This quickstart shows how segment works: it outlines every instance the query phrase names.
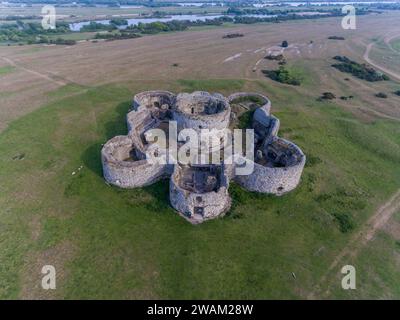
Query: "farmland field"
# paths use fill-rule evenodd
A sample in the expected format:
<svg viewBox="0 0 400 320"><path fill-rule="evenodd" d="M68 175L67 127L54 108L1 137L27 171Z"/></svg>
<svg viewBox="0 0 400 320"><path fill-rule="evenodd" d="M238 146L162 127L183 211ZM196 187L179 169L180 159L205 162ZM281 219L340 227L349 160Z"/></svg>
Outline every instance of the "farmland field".
<svg viewBox="0 0 400 320"><path fill-rule="evenodd" d="M205 28L110 42L81 42L74 46L31 45L0 46L0 299L321 299L400 298L400 198L397 194L400 187L400 97L392 93L400 88L400 79L389 74L389 81L368 82L332 68L334 55L343 55L363 64L368 57L382 72L387 67L395 75L400 74L398 40L384 41L389 36L400 35L399 11L358 17L356 30L342 30L339 18L228 26L223 28ZM104 183L100 158L101 145L116 135L126 135L125 117L135 93L158 89L176 92L202 90L228 95L240 91L252 91L264 94L272 101L272 113L281 120L280 135L301 147L308 159L298 189L280 197L251 193L234 184L229 187L234 204L226 217L194 226L182 219L169 205L167 180L142 189L122 190ZM262 69L277 69L277 63L263 58L278 47L286 39L290 45L283 52L289 69L302 81L300 86L283 85L264 76ZM44 291L40 286L41 268L46 263L57 268L57 290ZM340 269L347 263L357 268L357 290L342 290ZM386 202L391 214L373 228L372 239L363 238L372 218ZM325 92L333 92L337 98L329 101L318 99ZM222 39L225 33L243 33L242 38ZM346 40L328 40L332 35L343 36ZM384 99L374 96L380 91L389 97ZM371 50L365 55L368 44Z"/></svg>

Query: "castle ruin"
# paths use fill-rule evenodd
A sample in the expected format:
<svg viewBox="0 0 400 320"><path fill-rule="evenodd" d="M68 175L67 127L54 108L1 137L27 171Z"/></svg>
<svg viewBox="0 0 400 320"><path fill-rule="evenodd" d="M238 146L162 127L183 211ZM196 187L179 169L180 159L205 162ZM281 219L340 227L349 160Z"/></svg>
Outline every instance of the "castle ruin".
<svg viewBox="0 0 400 320"><path fill-rule="evenodd" d="M177 210L179 214L192 223L200 223L206 220L222 216L230 209L231 199L228 192L229 184L232 180L249 191L278 195L279 196L294 189L298 185L306 159L304 154L297 145L278 136L279 119L270 114L271 104L268 98L258 93L235 93L226 98L220 94L197 91L192 93L181 93L177 95L166 91L147 91L135 95L132 109L127 115L128 134L124 136L117 136L109 140L103 147L101 154L104 178L109 183L122 188L136 188L146 186L164 178L170 178L170 189L169 193L171 206ZM237 163L228 164L222 159L218 164L184 164L177 162L156 163L149 161L146 156L150 150L160 156L171 157L167 151L169 138L174 133L169 131L169 124L171 120L176 121L178 131L189 128L198 131L205 129L216 129L212 132L221 140L219 148L224 147L223 130L242 126L254 130L254 157L250 160L254 168L250 174L240 175L235 173ZM150 128L163 130L168 141L151 142Z"/></svg>

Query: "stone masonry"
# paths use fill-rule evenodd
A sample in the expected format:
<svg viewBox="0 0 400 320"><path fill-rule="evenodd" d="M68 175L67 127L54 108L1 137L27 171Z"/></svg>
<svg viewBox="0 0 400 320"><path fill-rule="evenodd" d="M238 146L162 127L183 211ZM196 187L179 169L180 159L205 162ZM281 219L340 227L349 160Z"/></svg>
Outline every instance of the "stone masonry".
<svg viewBox="0 0 400 320"><path fill-rule="evenodd" d="M101 152L104 179L109 183L122 188L135 188L149 185L161 179L170 177L170 204L183 217L194 224L222 216L230 209L231 201L228 191L230 179L234 181L244 188L250 191L277 195L279 196L294 189L298 184L305 164L306 158L300 148L293 143L278 137L279 119L270 114L271 104L268 98L261 94L242 92L233 94L226 98L220 94L212 94L205 92L181 93L177 95L166 91L147 91L135 95L132 109L127 115L128 134L124 136L117 136L109 140L104 146ZM159 129L164 131L167 137L173 134L169 129L169 121L176 121L178 131L185 129L193 129L198 132L204 129L214 129L213 135L221 140L221 150L224 145L222 132L226 129L237 126L246 114L251 114L250 123L245 127L254 130L254 159L245 159L253 162L254 170L249 175L235 175L235 164L225 164L223 159L217 164L184 164L179 162L163 164L149 161L146 155L152 152L169 160L167 141L150 142L149 129Z"/></svg>

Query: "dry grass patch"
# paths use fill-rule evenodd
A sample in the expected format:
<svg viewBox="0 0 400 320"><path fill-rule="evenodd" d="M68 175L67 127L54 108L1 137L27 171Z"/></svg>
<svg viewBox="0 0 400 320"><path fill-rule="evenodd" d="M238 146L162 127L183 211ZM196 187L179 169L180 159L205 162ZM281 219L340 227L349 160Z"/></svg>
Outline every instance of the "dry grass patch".
<svg viewBox="0 0 400 320"><path fill-rule="evenodd" d="M75 250L74 245L69 241L65 241L43 251L34 251L28 254L21 272L21 289L19 299L36 300L40 300L44 299L48 300L55 299L59 299L63 297L63 286L68 275L66 264L72 260ZM51 265L55 267L56 273L56 284L57 288L54 290L44 290L42 287L42 279L44 275L40 272L45 265Z"/></svg>

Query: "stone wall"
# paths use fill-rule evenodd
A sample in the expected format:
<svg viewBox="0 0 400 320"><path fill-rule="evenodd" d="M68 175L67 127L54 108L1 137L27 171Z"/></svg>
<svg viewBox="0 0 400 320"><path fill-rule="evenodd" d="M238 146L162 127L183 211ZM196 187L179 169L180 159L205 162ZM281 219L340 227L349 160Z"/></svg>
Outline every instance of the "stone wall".
<svg viewBox="0 0 400 320"><path fill-rule="evenodd" d="M277 141L286 146L288 150L288 154L291 154L291 158L288 165L280 167L269 166L255 162L254 165L254 169L253 174L241 176L236 176L235 181L243 187L250 191L251 191L281 195L294 189L298 184L305 164L306 158L305 156L299 147L293 143L278 137L274 137L272 141ZM268 145L264 151L264 156L266 156Z"/></svg>
<svg viewBox="0 0 400 320"><path fill-rule="evenodd" d="M224 171L221 172L221 184L216 191L201 193L191 192L181 187L179 182L180 176L180 166L176 164L174 172L170 180L170 203L179 213L189 221L196 224L211 219L222 216L230 209L231 203L231 199L228 192L229 183Z"/></svg>
<svg viewBox="0 0 400 320"><path fill-rule="evenodd" d="M259 99L263 101L264 103L258 108L264 109L268 116L270 114L271 104L270 100L265 96L261 94L257 93L249 92L239 92L237 93L231 94L228 98L228 102L231 103L235 100L237 99L244 98L249 98L254 97Z"/></svg>
<svg viewBox="0 0 400 320"><path fill-rule="evenodd" d="M132 151L132 139L128 136L116 136L107 142L103 147L101 153L103 168L103 173L105 180L109 183L122 188L134 188L149 185L166 176L169 170L168 165L151 164L146 160L131 161L133 160L126 161Z"/></svg>
<svg viewBox="0 0 400 320"><path fill-rule="evenodd" d="M230 95L228 99L219 94L211 94L204 92L185 93L177 96L167 91L147 91L135 95L133 102L133 111L127 113L128 135L114 137L105 144L101 152L104 178L107 182L122 188L134 188L149 185L165 177L170 177L170 201L172 206L190 222L197 223L224 215L231 207L231 199L228 192L229 180L233 179L244 188L251 191L281 195L292 190L298 185L306 159L300 148L293 143L278 137L279 119L270 114L271 104L268 98L260 94L241 92ZM187 184L182 186L180 182L182 169L181 165L151 163L146 157L146 151L154 150L158 155L168 157L166 150L160 150L156 144L143 143L143 138L146 132L172 119L178 122L178 131L184 128L191 128L198 132L202 129L215 129L213 137L219 138L224 136L224 129L229 127L231 108L229 103L237 99L256 97L262 104L253 113L252 126L255 131L256 153L254 161L254 171L249 175L235 175L235 164L209 165L214 168L218 165L218 176L212 168L213 184L205 183L206 188L193 188ZM196 183L204 180L192 178ZM195 171L192 166L188 172ZM206 179L210 178L206 173Z"/></svg>
<svg viewBox="0 0 400 320"><path fill-rule="evenodd" d="M136 130L139 133L143 132L145 128L151 125L151 123L157 122L155 121L157 120L153 118L150 111L146 109L141 110L137 111L132 111L127 114L127 122L128 132L129 134L132 130Z"/></svg>
<svg viewBox="0 0 400 320"><path fill-rule="evenodd" d="M279 130L280 124L279 119L273 116L268 114L265 110L260 108L261 109L256 109L253 115L252 126L254 130L256 135L261 139L269 139L274 136L277 136Z"/></svg>
<svg viewBox="0 0 400 320"><path fill-rule="evenodd" d="M177 104L172 117L178 124L178 130L181 130L185 128L190 128L198 131L202 129L215 129L219 130L227 128L229 125L231 109L226 99L221 95L217 94L211 95L205 92L195 92L191 94L184 93L177 96ZM218 113L208 114L195 112L191 113L192 105L201 104L205 103L207 101L218 106Z"/></svg>
<svg viewBox="0 0 400 320"><path fill-rule="evenodd" d="M164 91L158 90L160 91L146 91L135 95L133 101L133 109L137 111L139 107L150 108L156 108L160 107L165 104L170 106L170 107L174 105L176 96L172 93L168 91Z"/></svg>

